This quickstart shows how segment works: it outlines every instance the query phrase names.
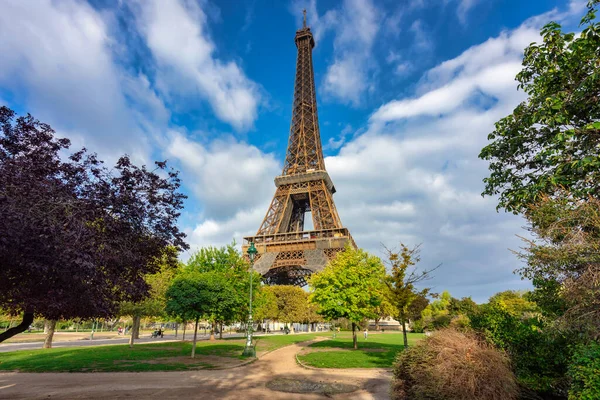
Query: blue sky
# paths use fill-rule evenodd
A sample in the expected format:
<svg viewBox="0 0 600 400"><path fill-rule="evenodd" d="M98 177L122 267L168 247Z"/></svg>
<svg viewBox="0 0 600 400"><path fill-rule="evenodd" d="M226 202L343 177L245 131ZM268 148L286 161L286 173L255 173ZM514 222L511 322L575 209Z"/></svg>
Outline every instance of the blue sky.
<svg viewBox="0 0 600 400"><path fill-rule="evenodd" d="M166 159L183 173L184 190L189 197L180 222L192 246L221 245L256 232L274 192L273 178L281 172L290 122L296 50L293 40L304 7L317 42L313 55L326 166L338 190L334 197L342 220L359 245L380 256L382 243L391 248L401 241L410 245L422 243L422 267L444 264L429 283L436 291L449 290L455 297L470 296L481 303L497 291L530 287L511 272L520 265L509 249L517 249L524 220L495 210L496 199L480 197L488 167L477 156L495 122L507 114L524 98L514 82L525 46L539 39L539 27L553 19L573 29L584 12L585 1L549 0L379 0L309 1L105 0L6 0L0 14L0 102L52 125L59 135L71 138L75 147L86 146L109 162L126 152L141 164Z"/></svg>

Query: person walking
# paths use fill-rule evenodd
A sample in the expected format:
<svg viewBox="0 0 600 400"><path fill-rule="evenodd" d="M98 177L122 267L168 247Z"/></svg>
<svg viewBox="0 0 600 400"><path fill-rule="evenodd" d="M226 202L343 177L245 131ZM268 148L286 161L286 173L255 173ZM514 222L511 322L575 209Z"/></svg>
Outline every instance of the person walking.
<svg viewBox="0 0 600 400"><path fill-rule="evenodd" d="M368 338L368 330L366 327L364 330L364 339L367 340Z"/></svg>

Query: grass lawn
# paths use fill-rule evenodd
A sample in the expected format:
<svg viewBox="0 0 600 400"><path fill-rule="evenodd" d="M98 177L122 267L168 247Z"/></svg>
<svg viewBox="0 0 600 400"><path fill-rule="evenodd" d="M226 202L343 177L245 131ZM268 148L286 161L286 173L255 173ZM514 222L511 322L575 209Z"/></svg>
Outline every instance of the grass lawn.
<svg viewBox="0 0 600 400"><path fill-rule="evenodd" d="M244 359L241 355L245 345L245 339L233 338L211 342L206 340L197 342L196 354L198 358L190 359L192 344L188 342L145 343L134 345L133 350L127 345L117 345L44 349L28 350L0 353L0 371L18 370L24 372L75 372L144 371L167 371L197 369L208 369L223 365L222 360L236 363ZM281 335L256 338L256 349L258 353L276 349L287 345L312 339L319 334Z"/></svg>
<svg viewBox="0 0 600 400"><path fill-rule="evenodd" d="M353 345L351 335L347 333L340 335L335 339L318 342L307 347L298 357L301 362L308 365L321 368L387 368L392 367L396 354L404 349L402 334L398 333L375 334L370 333L367 341L362 338L362 332L359 332L358 350L353 350ZM409 345L423 338L424 334L408 333Z"/></svg>

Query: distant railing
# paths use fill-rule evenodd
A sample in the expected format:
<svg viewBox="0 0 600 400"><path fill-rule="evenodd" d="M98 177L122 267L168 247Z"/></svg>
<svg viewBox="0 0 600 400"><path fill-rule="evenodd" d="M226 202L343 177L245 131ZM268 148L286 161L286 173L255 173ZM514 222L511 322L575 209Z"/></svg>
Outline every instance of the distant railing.
<svg viewBox="0 0 600 400"><path fill-rule="evenodd" d="M351 237L347 228L336 228L334 229L330 229L307 231L283 233L256 236L243 238L246 245L253 241L256 244L265 244L285 242L303 241L317 239Z"/></svg>

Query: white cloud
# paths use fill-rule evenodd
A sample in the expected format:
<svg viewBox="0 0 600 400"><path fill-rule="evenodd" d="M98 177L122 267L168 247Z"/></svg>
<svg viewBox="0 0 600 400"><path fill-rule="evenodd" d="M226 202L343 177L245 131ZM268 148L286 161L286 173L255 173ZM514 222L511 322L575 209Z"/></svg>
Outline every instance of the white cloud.
<svg viewBox="0 0 600 400"><path fill-rule="evenodd" d="M28 104L27 110L39 119L50 124L60 133L68 132L77 143L104 154L109 159L115 154L127 152L139 160L145 160L149 149L148 143L136 121L129 112L127 101L121 87L122 79L120 71L115 67L110 49L112 42L107 33L106 25L100 15L86 3L69 0L59 2L40 0L34 3L25 1L3 1L0 16L0 86L11 91L21 101Z"/></svg>
<svg viewBox="0 0 600 400"><path fill-rule="evenodd" d="M530 285L511 273L520 263L507 248L519 248L520 240L514 235L523 233L521 228L524 223L520 217L495 211L496 199L480 196L483 187L482 178L487 175L487 164L477 157L496 121L509 113L523 98L523 93L517 91L514 77L521 68L522 51L530 42L539 40L538 29L529 21L520 27L472 47L453 59L443 62L425 73L415 89L415 95L397 99L384 104L372 114L366 133L342 145L338 155L327 157L325 162L337 189L335 199L341 218L360 245L380 255L380 241L391 247L402 241L410 245L423 242L423 265L429 267L443 263L431 283L436 291L451 288L454 296L473 295L476 301L483 301L497 290L524 288Z"/></svg>
<svg viewBox="0 0 600 400"><path fill-rule="evenodd" d="M215 58L215 46L209 37L207 31L207 20L205 12L193 2L151 0L140 2L136 10L138 27L159 66L159 78L167 81L162 86L168 95L172 92L193 97L198 95L208 101L218 118L230 124L238 130L246 130L252 127L257 115L257 109L261 99L258 86L246 76L240 67L233 61L225 62Z"/></svg>
<svg viewBox="0 0 600 400"><path fill-rule="evenodd" d="M309 25L314 33L318 47L319 41L327 31L332 30L335 34L334 43L333 60L328 67L321 86L321 93L327 98L336 100L342 103L357 106L361 104L361 98L372 86L370 79L374 64L372 54L373 43L380 28L382 13L370 0L344 0L340 8L329 10L323 15L319 16L316 6L316 0L294 1L289 11L296 15L297 21L301 21L301 13L303 8L307 8L307 20Z"/></svg>
<svg viewBox="0 0 600 400"><path fill-rule="evenodd" d="M176 158L182 165L186 182L193 189L197 199L201 200L204 210L204 215L214 219L223 220L238 212L251 209L259 205L264 205L266 213L266 203L268 198L273 195L275 189L273 178L281 172L280 166L272 154L265 154L255 147L231 138L224 138L212 141L206 146L191 140L180 132L172 131L169 136L169 143L165 151L166 155L170 158Z"/></svg>
<svg viewBox="0 0 600 400"><path fill-rule="evenodd" d="M351 104L355 106L361 104L361 98L370 86L370 72L373 66L371 54L373 44L379 28L380 12L371 1L359 0L345 0L339 12L334 43L334 61L328 68L322 85L322 89L325 95L336 99L346 104Z"/></svg>

